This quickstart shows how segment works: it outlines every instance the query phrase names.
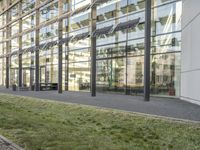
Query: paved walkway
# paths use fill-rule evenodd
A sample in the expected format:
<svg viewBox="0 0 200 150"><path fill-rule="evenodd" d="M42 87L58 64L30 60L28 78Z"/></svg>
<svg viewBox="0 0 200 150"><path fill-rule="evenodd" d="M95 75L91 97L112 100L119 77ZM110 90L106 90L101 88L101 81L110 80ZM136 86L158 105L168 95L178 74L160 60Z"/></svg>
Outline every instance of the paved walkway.
<svg viewBox="0 0 200 150"><path fill-rule="evenodd" d="M57 91L41 91L37 92L33 91L13 91L10 89L5 89L5 87L0 87L0 91L1 93L5 93L26 96L33 97L37 98L53 100L65 102L75 103L89 105L97 106L102 107L118 109L122 110L142 113L162 116L189 120L196 121L200 121L200 106L186 102L182 100L170 98L158 98L152 97L150 101L151 102L147 102L143 101L143 97L133 96L122 95L112 94L107 94L97 93L97 97L92 97L91 98L90 93L76 92L63 92L63 94L58 94Z"/></svg>
<svg viewBox="0 0 200 150"><path fill-rule="evenodd" d="M14 143L10 141L4 137L0 135L0 150L23 150L23 149L19 147L19 146Z"/></svg>

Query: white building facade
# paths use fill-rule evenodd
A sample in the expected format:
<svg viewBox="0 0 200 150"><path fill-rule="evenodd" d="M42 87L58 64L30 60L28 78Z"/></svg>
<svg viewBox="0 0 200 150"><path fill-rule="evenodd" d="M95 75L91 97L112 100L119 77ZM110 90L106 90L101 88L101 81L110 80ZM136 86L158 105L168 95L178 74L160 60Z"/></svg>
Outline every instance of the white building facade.
<svg viewBox="0 0 200 150"><path fill-rule="evenodd" d="M199 37L200 33L200 1L198 0L184 0L182 1L183 5L182 24L182 45L181 50L182 48L181 61L181 99L189 101L195 103L200 104L200 52L200 45L199 47L200 39Z"/></svg>

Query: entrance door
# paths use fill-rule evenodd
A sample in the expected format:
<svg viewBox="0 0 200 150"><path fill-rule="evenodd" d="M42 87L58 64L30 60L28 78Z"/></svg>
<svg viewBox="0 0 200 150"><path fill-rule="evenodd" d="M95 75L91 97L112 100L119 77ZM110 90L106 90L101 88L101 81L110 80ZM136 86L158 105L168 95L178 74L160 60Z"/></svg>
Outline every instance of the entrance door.
<svg viewBox="0 0 200 150"><path fill-rule="evenodd" d="M27 67L29 68L23 68L22 71L22 86L25 87L30 87L32 91L33 90L35 89L33 89L34 83L34 68Z"/></svg>
<svg viewBox="0 0 200 150"><path fill-rule="evenodd" d="M25 87L30 87L30 83L31 79L30 81L31 76L30 78L31 73L30 72L30 68L23 68L22 73L22 86Z"/></svg>
<svg viewBox="0 0 200 150"><path fill-rule="evenodd" d="M14 84L18 85L18 68L11 68L10 71L10 85L13 85Z"/></svg>
<svg viewBox="0 0 200 150"><path fill-rule="evenodd" d="M47 83L46 72L46 66L41 66L40 69L40 83Z"/></svg>

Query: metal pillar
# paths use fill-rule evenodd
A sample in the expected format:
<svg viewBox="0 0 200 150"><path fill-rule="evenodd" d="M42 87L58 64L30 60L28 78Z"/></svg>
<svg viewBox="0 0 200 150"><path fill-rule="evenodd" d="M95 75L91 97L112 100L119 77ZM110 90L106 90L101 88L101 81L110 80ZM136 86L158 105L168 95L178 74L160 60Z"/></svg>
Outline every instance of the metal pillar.
<svg viewBox="0 0 200 150"><path fill-rule="evenodd" d="M90 82L91 80L90 86L91 84L91 96L94 97L96 96L96 37L91 35L91 78ZM96 17L97 19L96 5L94 5L91 9L91 33L93 33L96 29ZM94 3L95 0L93 0Z"/></svg>
<svg viewBox="0 0 200 150"><path fill-rule="evenodd" d="M65 71L66 75L65 76L65 90L68 91L69 89L69 41L67 41L65 45L67 50L65 58L65 65L66 63ZM68 16L67 19L68 19L67 23L67 27L65 27L67 33L67 37L69 37L69 32L70 20L70 16ZM68 5L68 11L70 11L72 6L70 5Z"/></svg>
<svg viewBox="0 0 200 150"><path fill-rule="evenodd" d="M145 101L149 101L150 99L150 63L151 65L150 60L151 44L151 0L146 0L145 5L145 44L144 61L144 99Z"/></svg>
<svg viewBox="0 0 200 150"><path fill-rule="evenodd" d="M65 73L66 73L65 78L65 90L68 91L69 89L69 42L67 41L65 45L67 48L67 55L65 57L65 63L66 65L65 70L66 68ZM66 29L67 33L67 37L69 37L69 31L68 33L69 29L69 26L70 24L68 20L68 25Z"/></svg>
<svg viewBox="0 0 200 150"><path fill-rule="evenodd" d="M8 55L6 57L6 88L9 88L10 78L9 79L10 75L9 69L10 65L10 56ZM7 26L6 29L6 38L9 39L11 34L11 31L10 27ZM10 15L9 11L6 11L6 24L10 22L11 18L11 13ZM6 54L8 54L10 53L10 43L12 42L8 41L6 43ZM10 1L10 0L5 1L7 2L7 6L5 7L9 7Z"/></svg>
<svg viewBox="0 0 200 150"><path fill-rule="evenodd" d="M18 66L19 64L18 70L19 68L18 73L18 86L21 87L22 87L22 54L19 54L19 60L18 64L19 62Z"/></svg>
<svg viewBox="0 0 200 150"><path fill-rule="evenodd" d="M126 29L126 44L125 49L126 47L125 52L125 57L126 55L125 62L126 60L125 65L125 69L126 67L125 72L126 70L125 74L125 79L126 77L125 81L126 85L125 89L126 87L125 92L126 95L130 95L130 89L128 85L128 29Z"/></svg>
<svg viewBox="0 0 200 150"><path fill-rule="evenodd" d="M35 36L35 45L37 49L36 48L35 55L35 91L39 91L40 89L39 74L39 48L38 50L39 44L39 29L36 29ZM39 14L40 16L39 11L39 9L37 9L36 12L36 26L40 25L39 24ZM37 0L36 3L36 5L39 5L39 0Z"/></svg>
<svg viewBox="0 0 200 150"><path fill-rule="evenodd" d="M58 44L58 93L62 93L62 69L63 71L62 67L63 69L62 64L62 58L63 60L62 56L63 52L62 44ZM59 19L58 26L58 41L62 40L62 33L63 23L62 18L60 21ZM58 4L59 8L59 15L63 14L62 13L62 2L63 1L59 0Z"/></svg>
<svg viewBox="0 0 200 150"><path fill-rule="evenodd" d="M9 56L7 56L6 59L6 88L9 88Z"/></svg>
<svg viewBox="0 0 200 150"><path fill-rule="evenodd" d="M18 58L19 56L18 64L19 62L18 67L18 86L21 87L22 87L22 54L20 52L22 49L22 35L20 35L19 38L19 53ZM19 22L19 33L23 32L22 31L22 19L20 19ZM22 15L22 4L20 1L19 6L20 13L18 14Z"/></svg>
<svg viewBox="0 0 200 150"><path fill-rule="evenodd" d="M62 53L63 49L62 51L62 45L60 44L58 44L58 93L62 93ZM61 40L62 38L62 21L59 21L59 26L58 24L59 28L59 38L57 39Z"/></svg>

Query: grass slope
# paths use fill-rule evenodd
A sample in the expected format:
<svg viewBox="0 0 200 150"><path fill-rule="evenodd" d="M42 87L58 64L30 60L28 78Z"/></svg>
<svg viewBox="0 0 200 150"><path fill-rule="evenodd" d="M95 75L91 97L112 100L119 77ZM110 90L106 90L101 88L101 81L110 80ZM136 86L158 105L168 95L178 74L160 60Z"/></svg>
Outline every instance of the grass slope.
<svg viewBox="0 0 200 150"><path fill-rule="evenodd" d="M120 149L135 149L154 150L158 149L165 150L163 149L185 150L200 149L200 124L182 123L148 117L120 111L96 108L94 107L71 104L67 104L43 100L39 100L31 98L0 94L0 134L9 138L26 149L35 150L40 150L45 149L50 150L81 149L79 150L89 149L93 150L104 149L111 149L115 150Z"/></svg>

